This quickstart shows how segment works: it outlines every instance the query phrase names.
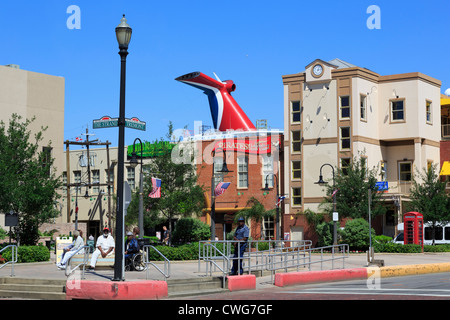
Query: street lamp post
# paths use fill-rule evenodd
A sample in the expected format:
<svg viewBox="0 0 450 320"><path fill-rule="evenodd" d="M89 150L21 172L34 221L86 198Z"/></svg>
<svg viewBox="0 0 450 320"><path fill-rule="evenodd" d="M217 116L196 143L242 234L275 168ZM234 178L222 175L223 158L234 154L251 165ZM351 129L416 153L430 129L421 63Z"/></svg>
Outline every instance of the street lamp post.
<svg viewBox="0 0 450 320"><path fill-rule="evenodd" d="M116 27L115 31L120 50L119 54L121 58L120 89L120 106L118 124L119 129L118 146L118 168L117 191L117 209L115 235L116 243L115 253L114 276L113 281L124 281L123 267L124 256L123 258L124 249L124 187L124 150L125 128L125 98L126 64L126 58L128 54L128 45L131 38L132 30L128 24L124 14L121 23Z"/></svg>
<svg viewBox="0 0 450 320"><path fill-rule="evenodd" d="M328 184L323 180L322 169L325 166L330 166L332 170L333 179L333 220L334 224L333 241L333 245L337 245L337 226L338 216L334 217L335 213L337 216L336 200L335 179L335 174L334 167L330 164L326 163L321 166L320 169L319 181L315 182L315 184L318 184L322 186L326 184Z"/></svg>
<svg viewBox="0 0 450 320"><path fill-rule="evenodd" d="M211 241L215 241L215 189L216 188L215 181L215 164L213 160L213 162L212 168L211 187ZM222 167L220 171L217 172L221 173L225 173L225 174L230 172L227 167L226 158L226 154L224 150L222 148L222 150L224 154ZM214 159L215 154L215 150L213 150L214 154L213 159Z"/></svg>
<svg viewBox="0 0 450 320"><path fill-rule="evenodd" d="M130 160L130 165L134 168L136 167L138 163L137 159L137 155L135 151L135 147L136 141L139 141L141 146L141 161L140 172L139 193L139 217L138 221L139 233L139 239L143 239L144 232L143 213L143 146L142 141L138 138L136 138L133 143L133 148L132 157Z"/></svg>

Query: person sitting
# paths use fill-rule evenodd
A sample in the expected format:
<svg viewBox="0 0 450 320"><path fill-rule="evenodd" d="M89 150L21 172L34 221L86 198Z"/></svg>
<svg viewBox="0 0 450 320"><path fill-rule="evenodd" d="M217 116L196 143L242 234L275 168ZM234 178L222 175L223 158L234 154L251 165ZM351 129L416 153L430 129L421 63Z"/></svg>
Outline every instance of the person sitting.
<svg viewBox="0 0 450 320"><path fill-rule="evenodd" d="M127 234L127 239L125 245L125 250L124 255L125 253L125 259L131 259L134 254L138 253L140 249L139 246L138 242L134 234L135 233L129 232Z"/></svg>
<svg viewBox="0 0 450 320"><path fill-rule="evenodd" d="M73 243L70 247L70 249L66 250L65 251L61 260L57 265L57 267L61 269L65 269L67 261L74 255L77 253L80 254L84 254L84 249L81 250L77 252L78 249L82 248L85 244L84 240L82 236L82 232L80 230L76 230L73 232L73 236L75 239Z"/></svg>
<svg viewBox="0 0 450 320"><path fill-rule="evenodd" d="M106 226L103 231L103 235L99 236L97 240L95 252L92 255L90 262L90 266L89 269L95 269L95 267L97 260L100 255L104 258L109 255L111 255L114 251L115 247L115 243L113 237L109 234L109 230Z"/></svg>

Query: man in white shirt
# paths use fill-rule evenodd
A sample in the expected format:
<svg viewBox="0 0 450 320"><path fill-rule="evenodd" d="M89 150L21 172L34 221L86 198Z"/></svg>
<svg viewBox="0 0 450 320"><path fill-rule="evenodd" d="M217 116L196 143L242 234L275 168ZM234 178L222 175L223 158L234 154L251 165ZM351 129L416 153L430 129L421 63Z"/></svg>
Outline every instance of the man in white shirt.
<svg viewBox="0 0 450 320"><path fill-rule="evenodd" d="M90 269L94 269L98 258L100 255L104 258L114 252L115 244L113 237L109 234L109 230L108 228L104 228L103 233L103 235L99 236L97 240L96 246L96 250L93 252L90 263Z"/></svg>
<svg viewBox="0 0 450 320"><path fill-rule="evenodd" d="M57 267L64 270L66 266L66 262L76 253L78 249L82 248L85 244L84 245L84 240L79 230L75 230L73 233L73 238L74 236L75 240L72 245L70 250L66 251L60 263L56 265L59 266ZM84 249L82 249L77 253L80 254L84 254Z"/></svg>

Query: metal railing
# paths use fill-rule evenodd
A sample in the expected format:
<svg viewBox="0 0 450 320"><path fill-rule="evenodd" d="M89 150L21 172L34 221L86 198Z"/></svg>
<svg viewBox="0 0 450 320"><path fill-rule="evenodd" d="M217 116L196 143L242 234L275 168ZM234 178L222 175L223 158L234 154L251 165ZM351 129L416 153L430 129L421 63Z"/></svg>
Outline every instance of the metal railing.
<svg viewBox="0 0 450 320"><path fill-rule="evenodd" d="M75 271L79 268L82 267L82 275L81 279L85 279L85 268L89 260L90 246L88 245L84 245L86 246L81 247L75 251L75 252L68 260L66 264L65 275L68 277ZM71 262L73 257L78 254L78 252L82 250L83 248L84 250L84 254L82 262L81 262L72 269L71 266Z"/></svg>
<svg viewBox="0 0 450 320"><path fill-rule="evenodd" d="M14 266L16 262L17 264L18 253L17 255L18 248L17 250L17 245L9 245L0 250L0 254L5 250L8 248L11 248L11 261L9 261L0 266L0 270L1 269L6 266L6 265L11 264L11 277L15 276L14 271Z"/></svg>
<svg viewBox="0 0 450 320"><path fill-rule="evenodd" d="M146 266L146 278L148 281L149 273L149 267L147 266L151 265L157 269L165 278L166 281L170 276L170 260L165 257L160 251L153 246L151 245L145 245L143 246L144 256L144 262ZM156 264L151 261L149 261L149 258L150 254L149 249L151 249L158 253L163 259L164 261L164 271L159 268Z"/></svg>
<svg viewBox="0 0 450 320"><path fill-rule="evenodd" d="M271 282L273 283L273 277L277 270L283 270L287 272L294 269L298 272L300 267L308 268L308 271L311 271L311 265L316 264L320 264L320 270L324 269L324 263L331 262L331 269L335 269L335 261L342 260L342 268L345 268L345 259L349 257L349 245L345 244L339 244L341 245L336 245L314 248L304 248L301 250L288 251L281 253L275 253L267 255L267 270L271 272ZM300 261L300 254L303 255L303 262ZM313 253L317 252L317 254Z"/></svg>
<svg viewBox="0 0 450 320"><path fill-rule="evenodd" d="M273 275L279 270L284 269L286 273L290 270L298 271L302 267L311 270L311 266L315 264L320 264L320 269L323 270L325 264L331 262L331 269L335 269L335 261L342 261L342 268L345 268L345 260L349 255L349 246L346 244L316 248L312 248L312 244L310 240L298 241L289 241L274 240L270 241L248 241L246 252L241 256L232 253L232 245L239 252L242 242L236 241L204 241L199 244L199 273L201 261L206 262L206 274L211 276L213 272L218 272L222 273L224 279L231 269L232 262L236 261L235 266L238 270L232 270L239 274L244 273L261 272L266 271L270 272L273 283ZM264 250L258 250L264 242ZM239 260L243 261L242 271Z"/></svg>

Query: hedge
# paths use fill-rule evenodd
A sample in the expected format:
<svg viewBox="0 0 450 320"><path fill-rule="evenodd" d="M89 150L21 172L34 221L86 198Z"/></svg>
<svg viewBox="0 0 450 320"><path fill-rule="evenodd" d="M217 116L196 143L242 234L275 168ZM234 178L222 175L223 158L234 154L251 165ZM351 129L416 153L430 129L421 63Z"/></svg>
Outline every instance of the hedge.
<svg viewBox="0 0 450 320"><path fill-rule="evenodd" d="M19 246L17 254L18 263L34 262L49 261L50 259L50 250L45 246L39 245L37 246ZM12 255L11 249L7 249L1 253L2 257L6 259L7 261L11 261L11 253Z"/></svg>

